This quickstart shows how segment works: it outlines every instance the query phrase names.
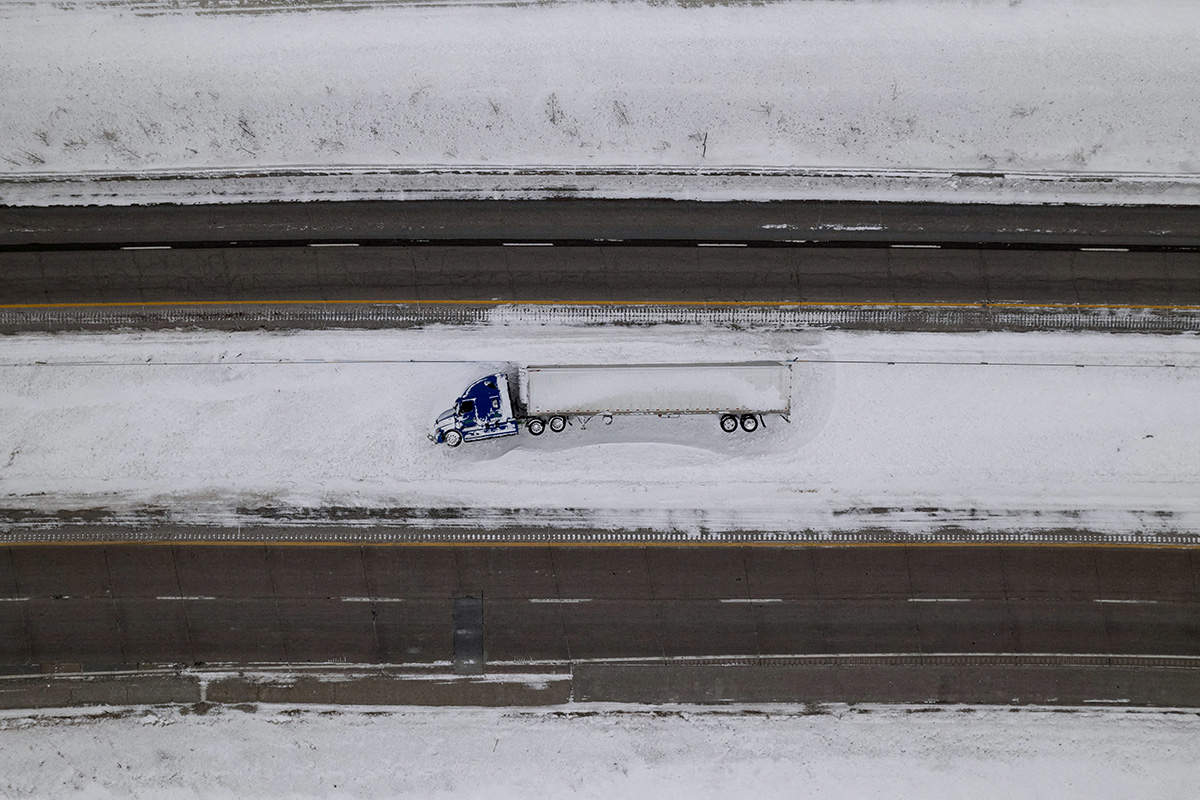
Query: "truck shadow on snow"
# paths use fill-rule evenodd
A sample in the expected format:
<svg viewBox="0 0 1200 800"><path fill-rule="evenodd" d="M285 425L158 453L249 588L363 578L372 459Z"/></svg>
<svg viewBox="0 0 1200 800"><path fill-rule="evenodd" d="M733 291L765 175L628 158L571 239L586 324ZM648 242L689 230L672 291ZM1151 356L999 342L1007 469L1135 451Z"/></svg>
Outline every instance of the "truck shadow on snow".
<svg viewBox="0 0 1200 800"><path fill-rule="evenodd" d="M514 451L559 452L601 445L627 445L685 447L732 457L750 456L793 451L805 440L803 420L792 418L790 424L777 416L764 416L762 426L750 433L740 430L728 434L720 429L716 415L645 416L615 416L610 425L600 416L587 421L572 419L564 431L556 433L548 430L536 437L523 428L517 436L474 442L455 449L443 448L447 457L464 461L484 461L496 459Z"/></svg>

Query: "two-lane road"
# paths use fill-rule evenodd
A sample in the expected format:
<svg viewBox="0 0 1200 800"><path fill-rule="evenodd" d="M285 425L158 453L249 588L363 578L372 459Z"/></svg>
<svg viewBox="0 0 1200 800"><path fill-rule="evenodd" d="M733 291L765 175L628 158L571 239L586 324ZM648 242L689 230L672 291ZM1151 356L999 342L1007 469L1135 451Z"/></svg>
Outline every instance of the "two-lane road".
<svg viewBox="0 0 1200 800"><path fill-rule="evenodd" d="M883 653L1019 653L1200 656L1200 554L1191 550L1105 547L473 547L115 544L100 546L12 546L0 551L0 664L130 665L139 663L288 662L426 663L452 658L454 599L482 597L486 659L504 662Z"/></svg>
<svg viewBox="0 0 1200 800"><path fill-rule="evenodd" d="M998 303L1012 301L1034 304L1200 305L1200 216L1193 207L1096 207L790 202L768 203L679 203L640 201L432 202L397 203L291 203L247 205L0 209L0 308L36 304L167 303L339 303L554 302Z"/></svg>

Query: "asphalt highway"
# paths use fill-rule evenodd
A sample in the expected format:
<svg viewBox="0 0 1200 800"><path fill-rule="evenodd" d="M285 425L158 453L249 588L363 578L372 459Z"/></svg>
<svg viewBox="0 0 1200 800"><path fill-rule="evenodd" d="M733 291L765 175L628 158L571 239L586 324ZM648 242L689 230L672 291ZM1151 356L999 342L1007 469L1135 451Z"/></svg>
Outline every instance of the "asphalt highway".
<svg viewBox="0 0 1200 800"><path fill-rule="evenodd" d="M487 662L783 656L813 654L1070 654L1200 656L1200 553L1187 549L1076 547L497 547L132 545L12 546L0 550L0 665L270 662L432 663L455 659L455 603L474 597L482 604L482 643Z"/></svg>
<svg viewBox="0 0 1200 800"><path fill-rule="evenodd" d="M596 664L857 654L1066 654L1200 658L1200 554L1184 548L966 546L950 547L486 547L173 544L15 545L0 548L0 666L18 669L266 662L429 664L471 661L584 665L581 696L658 698L702 697L626 675L621 692L606 691ZM731 204L540 202L281 204L250 206L0 209L0 311L36 306L127 304L484 304L512 302L1117 305L1165 308L1200 307L1200 217L1194 208L1004 207L813 203ZM984 697L999 703L1032 673L1016 667L984 694L935 692L920 681L959 681L966 673L947 666L888 696L884 680L868 670L850 697ZM794 678L763 673L738 696L770 699ZM1160 697L1200 701L1193 669L1187 692L1165 691ZM657 679L721 683L720 677L660 673ZM1042 698L1061 697L1058 674L1043 677ZM830 697L848 697L840 673L830 677Z"/></svg>
<svg viewBox="0 0 1200 800"><path fill-rule="evenodd" d="M429 202L98 208L0 208L0 306L127 303L256 303L669 302L996 303L1200 306L1200 215L1191 207L952 206L855 203L704 203L552 201L545 203Z"/></svg>
<svg viewBox="0 0 1200 800"><path fill-rule="evenodd" d="M372 247L278 247L28 252L0 253L0 305L143 303L373 303L618 302L994 303L1200 306L1200 253L1166 253L878 248L568 246L418 246Z"/></svg>
<svg viewBox="0 0 1200 800"><path fill-rule="evenodd" d="M800 240L840 243L920 243L1039 247L1090 247L1200 248L1200 206L1084 206L791 201L763 202L701 202L648 200L422 201L398 202L336 202L134 206L0 207L0 248L34 249L88 244L114 246L183 243L261 243L285 241L401 241L405 240L594 241L782 242Z"/></svg>

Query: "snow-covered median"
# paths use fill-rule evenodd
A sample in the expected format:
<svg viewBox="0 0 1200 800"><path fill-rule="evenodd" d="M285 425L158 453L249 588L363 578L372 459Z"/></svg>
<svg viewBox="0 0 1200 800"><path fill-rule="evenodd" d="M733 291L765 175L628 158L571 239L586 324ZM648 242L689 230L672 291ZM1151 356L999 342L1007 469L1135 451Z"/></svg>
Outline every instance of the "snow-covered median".
<svg viewBox="0 0 1200 800"><path fill-rule="evenodd" d="M250 705L242 710L216 708L201 716L167 708L0 715L0 794L16 797L161 798L547 798L551 797L690 798L804 797L809 798L1044 798L1051 800L1122 798L1192 799L1200 775L1200 723L1194 713L1111 710L1069 711L951 707L830 707L821 713L771 706L740 708L573 706L540 710L473 709L292 709Z"/></svg>
<svg viewBox="0 0 1200 800"><path fill-rule="evenodd" d="M127 174L220 172L220 181L173 184L181 195L343 196L522 195L584 191L595 196L751 197L877 195L903 190L954 201L966 171L1027 176L1005 199L1048 196L1030 174L1122 173L1125 182L1087 186L1099 202L1140 180L1159 191L1166 175L1192 182L1173 201L1196 201L1200 161L1200 94L1193 89L1200 70L1200 7L1193 3L1050 0L1029 3L890 0L883 2L793 2L693 6L574 2L517 6L372 5L358 12L304 12L260 15L134 14L176 5L0 3L0 179L100 172ZM118 202L162 196L128 181L38 195L38 183L4 186L0 202ZM413 169L494 171L435 180L421 174L388 180L378 171ZM798 170L810 177L793 183L738 173L745 168ZM262 183L227 184L225 177L300 168ZM301 168L368 170L336 182ZM675 174L622 179L624 169ZM986 198L989 188L970 183L968 200ZM616 169L608 178L577 173L588 168ZM505 171L547 167L516 180Z"/></svg>
<svg viewBox="0 0 1200 800"><path fill-rule="evenodd" d="M0 506L47 512L63 509L168 510L179 522L237 523L236 509L374 508L455 509L471 512L445 525L537 524L537 512L557 513L556 525L673 531L856 531L875 526L922 534L950 527L983 533L1080 529L1116 535L1200 531L1200 338L1191 335L1031 334L887 334L818 331L741 331L698 325L657 329L495 325L411 330L280 333L142 333L23 335L0 339ZM723 362L795 358L791 423L770 417L756 433L722 433L715 417L622 417L539 437L521 435L448 449L426 439L435 419L475 379L511 364Z"/></svg>

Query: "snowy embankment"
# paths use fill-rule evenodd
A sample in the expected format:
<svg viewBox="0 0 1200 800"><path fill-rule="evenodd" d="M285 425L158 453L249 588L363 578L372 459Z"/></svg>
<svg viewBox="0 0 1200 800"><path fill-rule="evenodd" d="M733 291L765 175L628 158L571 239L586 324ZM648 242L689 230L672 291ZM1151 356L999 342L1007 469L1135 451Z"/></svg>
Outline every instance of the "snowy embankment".
<svg viewBox="0 0 1200 800"><path fill-rule="evenodd" d="M218 524L254 521L252 509L457 509L468 513L438 524L463 526L534 525L551 514L556 526L673 531L857 531L877 526L921 535L949 527L984 533L1074 529L1116 534L1200 532L1200 339L1192 335L1119 337L1108 334L887 334L819 331L743 331L701 326L648 329L498 325L373 332L232 333L204 332L25 335L0 339L0 506L46 512L68 509L109 509L122 515L165 508L177 521ZM715 417L626 417L535 438L527 434L449 449L426 439L434 420L472 380L511 364L723 362L796 358L791 423L772 418L756 433L721 433Z"/></svg>
<svg viewBox="0 0 1200 800"><path fill-rule="evenodd" d="M909 0L684 6L574 2L517 6L373 4L359 11L234 14L180 12L176 3L0 3L0 203L382 197L562 195L728 198L839 197L977 201L1199 202L1200 194L1198 4L1053 0L1029 3ZM104 180L73 182L63 178L87 173Z"/></svg>
<svg viewBox="0 0 1200 800"><path fill-rule="evenodd" d="M159 798L382 797L537 798L572 796L638 798L751 797L886 798L1045 798L1054 800L1152 797L1161 800L1193 798L1200 775L1200 724L1195 714L1124 710L1055 711L1031 709L835 706L816 714L782 707L660 708L653 711L617 706L536 710L472 709L292 709L252 705L239 710L216 708L201 716L167 708L0 715L0 794L19 797Z"/></svg>

